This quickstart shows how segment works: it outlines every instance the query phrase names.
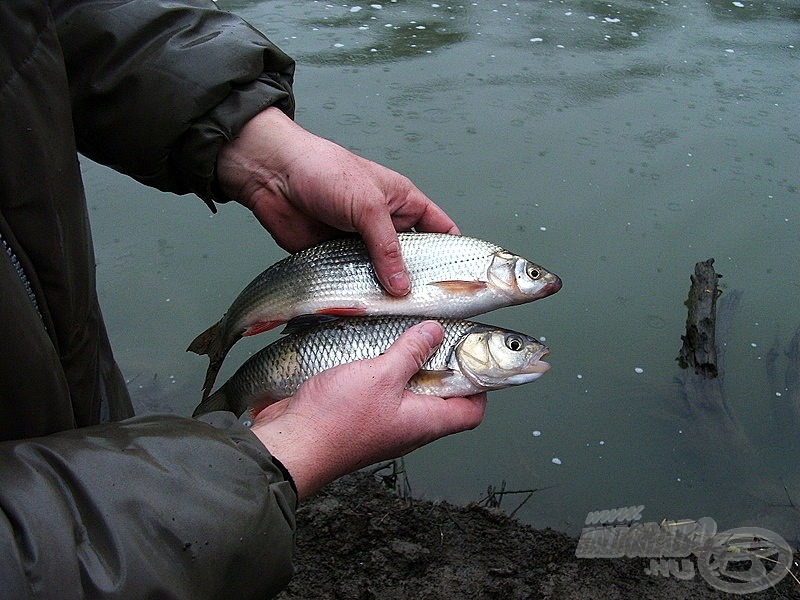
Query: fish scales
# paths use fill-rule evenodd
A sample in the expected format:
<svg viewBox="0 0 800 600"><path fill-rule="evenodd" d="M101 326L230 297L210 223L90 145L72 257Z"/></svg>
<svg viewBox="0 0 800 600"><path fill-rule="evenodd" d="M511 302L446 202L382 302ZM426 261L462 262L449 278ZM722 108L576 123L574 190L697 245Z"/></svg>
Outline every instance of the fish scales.
<svg viewBox="0 0 800 600"><path fill-rule="evenodd" d="M234 394L249 397L265 393L283 397L293 394L300 385L315 374L342 364L375 357L386 351L405 330L426 319L411 317L373 317L375 318L343 319L282 338L264 349L249 359L231 380L231 390ZM476 324L465 321L442 319L445 335L443 342L422 368L437 371L446 369L450 353L461 337Z"/></svg>
<svg viewBox="0 0 800 600"><path fill-rule="evenodd" d="M336 239L299 252L276 263L252 280L234 301L222 319L197 337L187 349L200 354L208 354L210 362L203 387L205 400L213 387L217 374L228 351L242 337L266 331L301 315L325 314L341 316L384 315L423 315L434 318L467 318L499 308L532 301L556 293L561 287L561 279L543 268L490 242L475 238L437 233L408 233L398 234L402 253L407 266L412 288L410 293L402 297L391 296L383 289L376 276L363 241L356 237Z"/></svg>
<svg viewBox="0 0 800 600"><path fill-rule="evenodd" d="M318 373L343 364L376 357L385 352L404 331L428 318L422 317L379 316L343 318L304 328L284 336L247 360L228 381L198 407L194 415L214 410L232 410L239 415L254 402L263 405L293 395L304 382ZM410 381L408 387L413 392L437 395L463 395L532 381L548 369L549 365L540 360L547 352L547 348L529 336L479 323L456 319L437 319L444 329L444 337L440 346ZM468 338L480 338L481 335L510 336L518 338L517 352L524 354L510 369L507 365L499 378L488 383L476 381L464 372L466 361L478 362L480 371L484 366L487 372L502 363L502 357L486 360L489 351L477 349L474 343L468 348L460 348ZM471 373L480 380L481 373ZM461 351L461 357L453 359ZM523 348L529 348L526 355Z"/></svg>
<svg viewBox="0 0 800 600"><path fill-rule="evenodd" d="M279 314L282 310L270 306L278 303L293 306L292 314L288 318L301 314L313 314L321 306L373 306L375 310L391 307L395 311L407 310L411 299L421 315L441 302L442 294L438 289L424 287L433 282L448 281L478 281L485 277L486 268L493 254L502 250L499 246L479 239L441 234L401 234L399 240L414 294L413 299L394 298L384 292L376 276L363 242L358 238L346 238L335 240L288 257L252 281L232 307L227 320L235 323L257 314L268 312ZM475 309L468 308L473 298L453 298L448 305L449 317L454 318L473 316Z"/></svg>

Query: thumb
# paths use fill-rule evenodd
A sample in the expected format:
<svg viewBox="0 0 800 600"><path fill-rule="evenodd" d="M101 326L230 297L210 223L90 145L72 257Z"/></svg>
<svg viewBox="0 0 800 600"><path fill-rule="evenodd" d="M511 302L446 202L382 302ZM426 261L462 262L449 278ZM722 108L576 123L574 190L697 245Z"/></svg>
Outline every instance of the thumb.
<svg viewBox="0 0 800 600"><path fill-rule="evenodd" d="M404 382L408 382L411 377L420 370L423 364L432 356L443 340L444 331L441 325L435 321L425 321L406 330L383 355L392 358L394 374Z"/></svg>

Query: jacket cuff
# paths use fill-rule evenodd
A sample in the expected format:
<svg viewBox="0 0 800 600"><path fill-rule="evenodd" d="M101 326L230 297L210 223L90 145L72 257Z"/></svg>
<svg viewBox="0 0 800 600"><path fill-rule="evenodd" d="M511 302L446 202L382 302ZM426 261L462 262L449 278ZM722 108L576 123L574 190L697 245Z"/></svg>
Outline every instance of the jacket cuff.
<svg viewBox="0 0 800 600"><path fill-rule="evenodd" d="M208 205L212 212L216 212L215 202L227 202L231 200L219 188L216 178L216 160L219 150L226 141L232 140L245 124L256 115L271 106L275 106L294 119L295 104L291 89L293 65L279 74L264 74L255 81L233 89L226 99L203 117L194 122L183 135L171 156L175 172L181 173L184 187L196 194Z"/></svg>
<svg viewBox="0 0 800 600"><path fill-rule="evenodd" d="M280 470L283 475L285 479L290 485L296 497L300 496L299 495L296 484L291 474L288 470L283 463L274 456L272 456L272 460L276 467Z"/></svg>
<svg viewBox="0 0 800 600"><path fill-rule="evenodd" d="M214 411L195 417L195 420L208 424L217 429L227 430L239 450L252 459L256 460L274 483L280 483L273 480L279 475L291 489L291 494L287 494L292 502L290 508L293 514L298 504L298 494L296 485L288 469L274 456L268 450L257 436L247 427L241 423L233 413L226 411Z"/></svg>

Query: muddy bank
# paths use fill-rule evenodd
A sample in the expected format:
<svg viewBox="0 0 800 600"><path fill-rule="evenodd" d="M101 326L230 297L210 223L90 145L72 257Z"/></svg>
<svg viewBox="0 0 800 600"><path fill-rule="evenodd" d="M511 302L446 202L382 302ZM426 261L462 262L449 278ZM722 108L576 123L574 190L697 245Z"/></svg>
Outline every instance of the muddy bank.
<svg viewBox="0 0 800 600"><path fill-rule="evenodd" d="M443 502L404 500L366 473L340 479L303 504L298 512L297 549L295 559L297 574L279 599L312 599L365 600L376 598L413 599L497 598L620 599L732 598L736 596L712 589L698 573L688 581L646 574L648 559L578 559L575 555L577 539L552 530L536 530L509 517L504 511L474 505L459 507ZM800 598L800 585L788 575L774 588L749 596L755 598Z"/></svg>

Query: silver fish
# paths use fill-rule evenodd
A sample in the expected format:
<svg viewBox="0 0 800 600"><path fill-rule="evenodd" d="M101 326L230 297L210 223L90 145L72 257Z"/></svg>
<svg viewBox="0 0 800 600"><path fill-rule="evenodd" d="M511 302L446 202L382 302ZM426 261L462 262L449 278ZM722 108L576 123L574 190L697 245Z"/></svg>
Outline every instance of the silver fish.
<svg viewBox="0 0 800 600"><path fill-rule="evenodd" d="M400 298L389 295L379 283L362 239L354 237L333 240L289 256L263 271L239 294L223 317L193 341L187 350L209 356L210 362L203 388L203 399L209 395L224 359L231 347L242 337L267 331L301 315L314 314L344 316L383 315L424 315L436 318L467 318L503 307L525 303L551 295L562 287L559 277L539 266L492 243L469 237L435 233L399 233L399 243L409 272L412 288L409 294Z"/></svg>
<svg viewBox="0 0 800 600"><path fill-rule="evenodd" d="M422 317L380 316L330 319L315 327L303 327L282 337L247 360L228 381L201 403L194 412L195 416L216 410L230 410L239 416L250 407L255 414L268 404L293 395L306 380L323 371L345 363L379 356L408 328L427 319ZM461 396L518 385L536 380L551 367L543 360L549 353L548 348L534 338L518 332L464 320L439 319L445 333L443 343L408 384L408 389L417 393L444 397Z"/></svg>

